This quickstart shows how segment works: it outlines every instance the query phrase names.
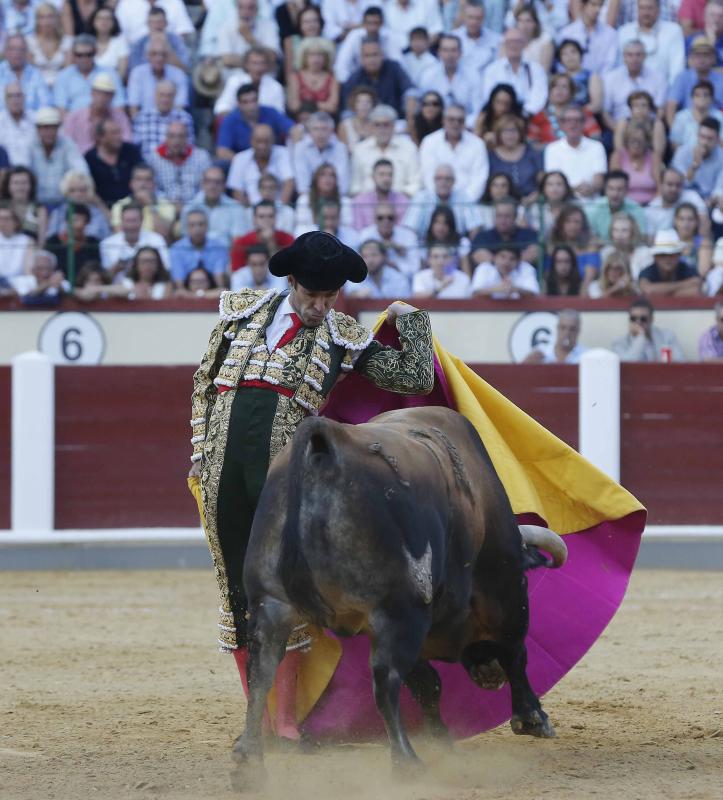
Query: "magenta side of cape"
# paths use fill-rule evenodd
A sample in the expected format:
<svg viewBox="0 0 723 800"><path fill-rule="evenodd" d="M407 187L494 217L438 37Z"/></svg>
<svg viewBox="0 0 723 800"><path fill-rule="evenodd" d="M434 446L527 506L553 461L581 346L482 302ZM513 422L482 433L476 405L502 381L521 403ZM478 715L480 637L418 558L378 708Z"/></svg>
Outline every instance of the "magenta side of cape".
<svg viewBox="0 0 723 800"><path fill-rule="evenodd" d="M645 520L645 512L637 512L615 521L607 521L588 530L565 535L570 557L561 570L539 569L529 573L530 625L527 641L528 653L528 675L532 686L539 695L546 693L576 664L598 638L617 610L624 596L637 553ZM383 734L384 728L373 699L369 659L369 644L365 635L341 640L343 651L338 667L324 694L304 723L303 729L312 736L357 740ZM433 662L442 679L442 717L454 736L464 738L495 727L511 717L509 687L494 692L477 688L460 665ZM352 373L338 386L323 414L343 422L361 423L384 411L419 405L442 405L455 408L441 368L435 360L437 379L433 393L423 397L406 397L378 390L371 383ZM420 710L405 687L402 699L402 712L411 729L421 725ZM535 514L518 515L519 522L545 524ZM397 337L387 328L379 338L391 342Z"/></svg>

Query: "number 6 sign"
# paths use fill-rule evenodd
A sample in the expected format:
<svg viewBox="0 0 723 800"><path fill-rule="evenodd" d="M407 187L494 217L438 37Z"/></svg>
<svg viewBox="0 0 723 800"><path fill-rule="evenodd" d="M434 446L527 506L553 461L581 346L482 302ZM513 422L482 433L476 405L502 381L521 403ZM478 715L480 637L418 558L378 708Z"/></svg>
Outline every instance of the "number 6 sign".
<svg viewBox="0 0 723 800"><path fill-rule="evenodd" d="M92 365L101 363L105 349L105 339L102 329L96 320L87 313L77 312L61 312L52 316L41 329L37 348L59 365Z"/></svg>

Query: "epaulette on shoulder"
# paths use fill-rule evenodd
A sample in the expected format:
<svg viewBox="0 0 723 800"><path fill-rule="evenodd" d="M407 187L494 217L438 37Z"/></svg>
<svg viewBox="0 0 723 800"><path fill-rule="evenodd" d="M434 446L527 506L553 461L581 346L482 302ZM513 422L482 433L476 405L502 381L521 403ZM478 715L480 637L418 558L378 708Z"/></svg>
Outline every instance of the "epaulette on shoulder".
<svg viewBox="0 0 723 800"><path fill-rule="evenodd" d="M331 310L327 316L327 321L332 341L336 344L348 350L359 351L366 349L373 339L372 333L352 317L343 313Z"/></svg>
<svg viewBox="0 0 723 800"><path fill-rule="evenodd" d="M278 295L278 290L274 289L265 290L243 289L239 291L225 291L220 295L219 311L221 319L229 321L244 319L250 317L264 305L268 303Z"/></svg>

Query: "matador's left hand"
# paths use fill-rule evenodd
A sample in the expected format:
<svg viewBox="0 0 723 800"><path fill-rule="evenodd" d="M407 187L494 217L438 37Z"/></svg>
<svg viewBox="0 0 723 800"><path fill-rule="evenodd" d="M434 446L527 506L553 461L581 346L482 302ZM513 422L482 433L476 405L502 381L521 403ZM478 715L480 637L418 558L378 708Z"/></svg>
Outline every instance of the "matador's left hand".
<svg viewBox="0 0 723 800"><path fill-rule="evenodd" d="M403 301L396 301L387 308L386 315L386 322L389 324L394 324L397 317L417 311L417 308Z"/></svg>

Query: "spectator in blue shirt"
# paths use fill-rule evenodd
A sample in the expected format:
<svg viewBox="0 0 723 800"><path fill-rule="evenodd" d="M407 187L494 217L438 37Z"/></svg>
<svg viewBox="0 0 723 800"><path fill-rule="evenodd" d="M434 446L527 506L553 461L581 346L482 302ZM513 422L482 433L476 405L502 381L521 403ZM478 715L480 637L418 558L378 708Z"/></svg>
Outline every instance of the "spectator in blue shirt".
<svg viewBox="0 0 723 800"><path fill-rule="evenodd" d="M412 82L402 67L395 61L385 58L379 41L371 38L366 38L362 41L361 50L361 67L353 72L343 86L341 108L346 107L349 96L355 88L362 85L370 87L376 92L379 103L392 106L401 118L404 114L404 106L405 98L410 91L414 91Z"/></svg>
<svg viewBox="0 0 723 800"><path fill-rule="evenodd" d="M692 44L689 61L690 67L679 73L673 81L668 93L665 112L668 125L672 126L676 111L690 107L692 91L695 85L702 81L709 81L714 88L715 106L719 108L723 107L723 74L714 69L717 59L715 49L704 36L698 36Z"/></svg>
<svg viewBox="0 0 723 800"><path fill-rule="evenodd" d="M5 60L0 63L0 109L5 109L4 87L12 83L19 83L22 88L25 100L25 109L29 112L37 111L39 108L52 106L52 96L39 70L28 62L28 47L22 35L12 35L7 38L4 52Z"/></svg>
<svg viewBox="0 0 723 800"><path fill-rule="evenodd" d="M165 34L153 34L149 37L146 49L147 63L138 66L131 70L128 83L128 104L130 113L133 118L139 111L146 111L155 109L155 97L157 85L163 81L170 81L176 86L175 107L184 108L189 105L188 77L184 71L168 63L168 58L170 47Z"/></svg>
<svg viewBox="0 0 723 800"><path fill-rule="evenodd" d="M681 145L676 151L670 165L685 176L686 188L693 188L706 200L711 200L717 181L723 173L723 150L719 143L721 124L714 118L708 117L701 121L698 132L697 140Z"/></svg>
<svg viewBox="0 0 723 800"><path fill-rule="evenodd" d="M216 154L217 159L230 162L236 153L248 149L251 145L251 136L254 125L267 124L273 129L276 145L284 144L287 136L294 128L294 121L270 107L258 105L258 89L251 83L240 86L237 93L238 108L226 115L220 126L217 139Z"/></svg>
<svg viewBox="0 0 723 800"><path fill-rule="evenodd" d="M55 106L64 111L73 111L90 107L92 84L96 76L102 73L110 76L115 87L115 92L112 103L112 107L121 108L125 106L125 92L117 71L98 67L95 63L96 47L95 38L87 34L82 34L75 37L72 50L73 58L73 63L59 72L53 88Z"/></svg>
<svg viewBox="0 0 723 800"><path fill-rule="evenodd" d="M209 222L206 212L202 209L197 208L189 211L186 217L185 223L188 234L173 244L170 249L171 276L177 288L182 288L187 277L195 269L201 266L213 275L217 287L226 285L225 277L228 261L228 249L223 242L209 238L208 233Z"/></svg>
<svg viewBox="0 0 723 800"><path fill-rule="evenodd" d="M37 4L34 0L7 0L7 2L3 3L4 21L3 29L7 32L20 34L24 36L29 36L34 32L35 26L35 12Z"/></svg>
<svg viewBox="0 0 723 800"><path fill-rule="evenodd" d="M387 253L385 245L377 240L370 239L362 244L359 251L367 266L368 272L367 277L360 284L348 284L344 291L351 297L379 299L402 299L410 296L410 288L408 278L396 269L388 264L386 259Z"/></svg>

